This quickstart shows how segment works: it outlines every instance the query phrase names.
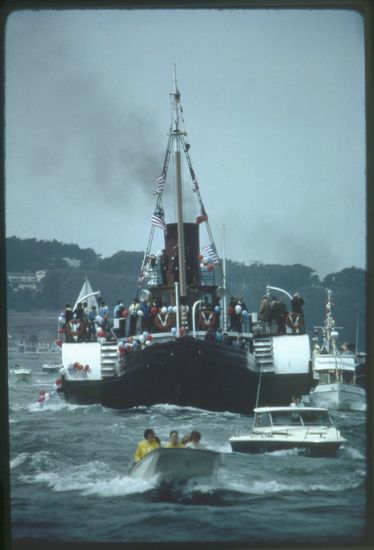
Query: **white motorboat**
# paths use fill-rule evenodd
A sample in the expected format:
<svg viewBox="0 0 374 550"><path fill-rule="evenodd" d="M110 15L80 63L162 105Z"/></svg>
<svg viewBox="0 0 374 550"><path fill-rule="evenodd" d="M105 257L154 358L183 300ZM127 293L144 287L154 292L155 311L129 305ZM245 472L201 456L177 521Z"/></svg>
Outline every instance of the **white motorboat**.
<svg viewBox="0 0 374 550"><path fill-rule="evenodd" d="M315 332L318 336L314 337L314 343L312 359L313 378L318 381L317 385L310 391L309 395L303 397L303 402L308 405L340 410L366 410L366 389L357 383L356 372L359 365L359 360L356 355L346 344L339 350L336 342L339 335L332 312L332 293L329 289L326 307L326 318L323 327L315 327Z"/></svg>
<svg viewBox="0 0 374 550"><path fill-rule="evenodd" d="M43 372L48 373L55 373L60 371L62 367L62 364L60 363L44 363L42 366L42 368Z"/></svg>
<svg viewBox="0 0 374 550"><path fill-rule="evenodd" d="M353 382L354 375L351 370L346 371L342 365L335 369L333 364L329 366L325 363L322 367L320 365L315 369L319 376L319 381L317 386L310 391L309 395L302 399L304 402L313 406L325 407L330 409L341 410L357 410L362 411L366 410L366 394L365 389ZM351 379L351 382L345 382L346 378Z"/></svg>
<svg viewBox="0 0 374 550"><path fill-rule="evenodd" d="M32 370L16 365L15 367L10 369L10 372L17 380L22 381L29 381L32 375Z"/></svg>
<svg viewBox="0 0 374 550"><path fill-rule="evenodd" d="M221 456L219 452L206 449L175 448L164 448L160 447L147 454L138 462L133 465L129 471L129 476L133 478L137 478L145 480L149 480L157 476L160 481L173 483L184 483L197 476L212 477L218 469L221 463Z"/></svg>
<svg viewBox="0 0 374 550"><path fill-rule="evenodd" d="M233 451L249 453L269 452L295 448L304 453L320 456L333 455L346 440L343 438L330 417L327 409L322 408L298 406L291 406L287 407L263 407L254 409L254 424L251 434L231 437L229 441Z"/></svg>

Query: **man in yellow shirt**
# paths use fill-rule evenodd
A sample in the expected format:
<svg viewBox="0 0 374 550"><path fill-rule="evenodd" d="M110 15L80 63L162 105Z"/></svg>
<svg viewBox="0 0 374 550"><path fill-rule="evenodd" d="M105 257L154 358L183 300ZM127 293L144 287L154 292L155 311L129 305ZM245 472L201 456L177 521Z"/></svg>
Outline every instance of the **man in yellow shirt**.
<svg viewBox="0 0 374 550"><path fill-rule="evenodd" d="M168 443L165 446L165 448L183 448L184 446L179 440L178 432L176 430L172 430L170 433L169 438L170 438Z"/></svg>
<svg viewBox="0 0 374 550"><path fill-rule="evenodd" d="M134 457L135 463L137 462L147 454L156 448L160 447L160 443L158 439L155 435L154 430L150 429L146 429L144 432L144 440L139 443L136 450Z"/></svg>

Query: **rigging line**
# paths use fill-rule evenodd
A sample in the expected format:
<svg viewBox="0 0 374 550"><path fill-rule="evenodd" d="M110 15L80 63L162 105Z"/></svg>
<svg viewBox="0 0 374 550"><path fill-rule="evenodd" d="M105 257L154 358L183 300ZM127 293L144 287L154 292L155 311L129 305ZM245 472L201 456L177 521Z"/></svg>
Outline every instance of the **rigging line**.
<svg viewBox="0 0 374 550"><path fill-rule="evenodd" d="M259 407L258 406L259 396L261 383L262 373L262 364L260 367L260 373L258 385L256 399L256 403L255 408Z"/></svg>
<svg viewBox="0 0 374 550"><path fill-rule="evenodd" d="M150 234L146 251L143 257L143 259L138 279L138 284L137 293L136 297L138 298L139 293L141 289L143 279L143 275L145 267L146 262L149 255L149 251L151 247L153 239L155 227L152 224Z"/></svg>
<svg viewBox="0 0 374 550"><path fill-rule="evenodd" d="M174 136L172 133L172 127L170 126L169 134L166 153L165 156L163 168L163 173L165 177L166 178L168 166L170 159L171 152L172 148L172 141L174 140Z"/></svg>
<svg viewBox="0 0 374 550"><path fill-rule="evenodd" d="M192 164L191 160L185 140L182 134L181 139L182 145L190 172L191 178L195 186L194 190L197 196L200 208L205 212L206 212L202 198L200 192L199 187ZM214 250L218 257L217 249L210 226L208 219L205 222L208 235L210 242L214 247ZM223 271L222 262L219 258L219 271L225 288L230 291L229 287L227 283L227 279L224 275Z"/></svg>
<svg viewBox="0 0 374 550"><path fill-rule="evenodd" d="M153 240L155 228L155 226L151 225L150 235L149 237L147 246L143 258L139 275L138 282L138 291L137 293L138 295L142 285L142 277L147 259L149 255ZM167 147L164 160L162 173L163 173L166 181L167 172L169 164L174 136L171 132L171 126L167 144ZM157 196L155 210L162 208L162 198L163 190Z"/></svg>

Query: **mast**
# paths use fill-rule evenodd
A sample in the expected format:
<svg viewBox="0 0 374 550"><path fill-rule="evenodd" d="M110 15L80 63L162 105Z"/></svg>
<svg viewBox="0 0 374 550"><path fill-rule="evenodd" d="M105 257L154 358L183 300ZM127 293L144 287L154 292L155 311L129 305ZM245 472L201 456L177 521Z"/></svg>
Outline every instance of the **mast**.
<svg viewBox="0 0 374 550"><path fill-rule="evenodd" d="M223 327L225 333L227 330L227 304L226 271L226 260L225 239L225 226L223 223L223 242L222 246L223 250L223 286L225 290L225 292L223 298Z"/></svg>
<svg viewBox="0 0 374 550"><path fill-rule="evenodd" d="M183 196L181 170L181 137L183 133L180 129L180 93L177 87L176 72L176 67L174 64L174 93L171 94L173 116L171 133L174 137L175 154L176 183L177 219L178 245L178 260L179 282L179 290L181 298L187 295L186 289L185 256L184 224L183 215Z"/></svg>
<svg viewBox="0 0 374 550"><path fill-rule="evenodd" d="M218 267L226 292L228 292L226 276L222 271L222 264L219 258L210 227L207 214L203 203L195 173L193 169L189 152L190 145L186 141L187 134L185 130L183 109L181 103L181 95L177 85L176 68L174 63L173 72L173 90L170 94L171 106L171 121L168 136L168 144L163 167L161 175L156 178L157 187L154 195L157 195L156 205L152 219L151 231L139 275L137 297L148 275L147 267L151 257L150 253L156 226L166 231L165 213L162 204L162 200L169 164L172 154L174 158L175 174L176 224L177 235L174 234L173 239L177 239L178 286L179 290L178 297L183 298L180 305L185 305L187 296L187 274L186 267L187 253L186 244L190 234L185 232L183 201L182 168L182 156L184 156L193 183L192 190L195 194L199 205L201 214L205 217L204 221L209 241L210 256L214 259L215 267ZM196 221L197 225L202 222Z"/></svg>
<svg viewBox="0 0 374 550"><path fill-rule="evenodd" d="M332 297L333 293L330 289L327 292L328 297L326 307L325 333L327 342L327 349L328 353L332 353L337 354L336 340L339 335L336 329L341 329L344 327L337 327L335 324L335 320L332 314Z"/></svg>
<svg viewBox="0 0 374 550"><path fill-rule="evenodd" d="M327 293L328 297L326 307L326 319L325 323L326 331L327 350L329 353L336 350L332 350L332 330L333 326L332 307L332 300L331 302L332 295L332 291L328 289Z"/></svg>

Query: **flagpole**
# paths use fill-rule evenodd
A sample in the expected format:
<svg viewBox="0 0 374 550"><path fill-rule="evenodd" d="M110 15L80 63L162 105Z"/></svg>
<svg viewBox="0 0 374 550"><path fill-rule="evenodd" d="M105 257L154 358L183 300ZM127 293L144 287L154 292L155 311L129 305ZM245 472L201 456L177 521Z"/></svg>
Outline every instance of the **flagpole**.
<svg viewBox="0 0 374 550"><path fill-rule="evenodd" d="M227 298L226 277L226 262L225 241L225 226L223 223L223 241L222 245L223 257L223 285L225 292L223 298L223 327L225 333L227 330Z"/></svg>

